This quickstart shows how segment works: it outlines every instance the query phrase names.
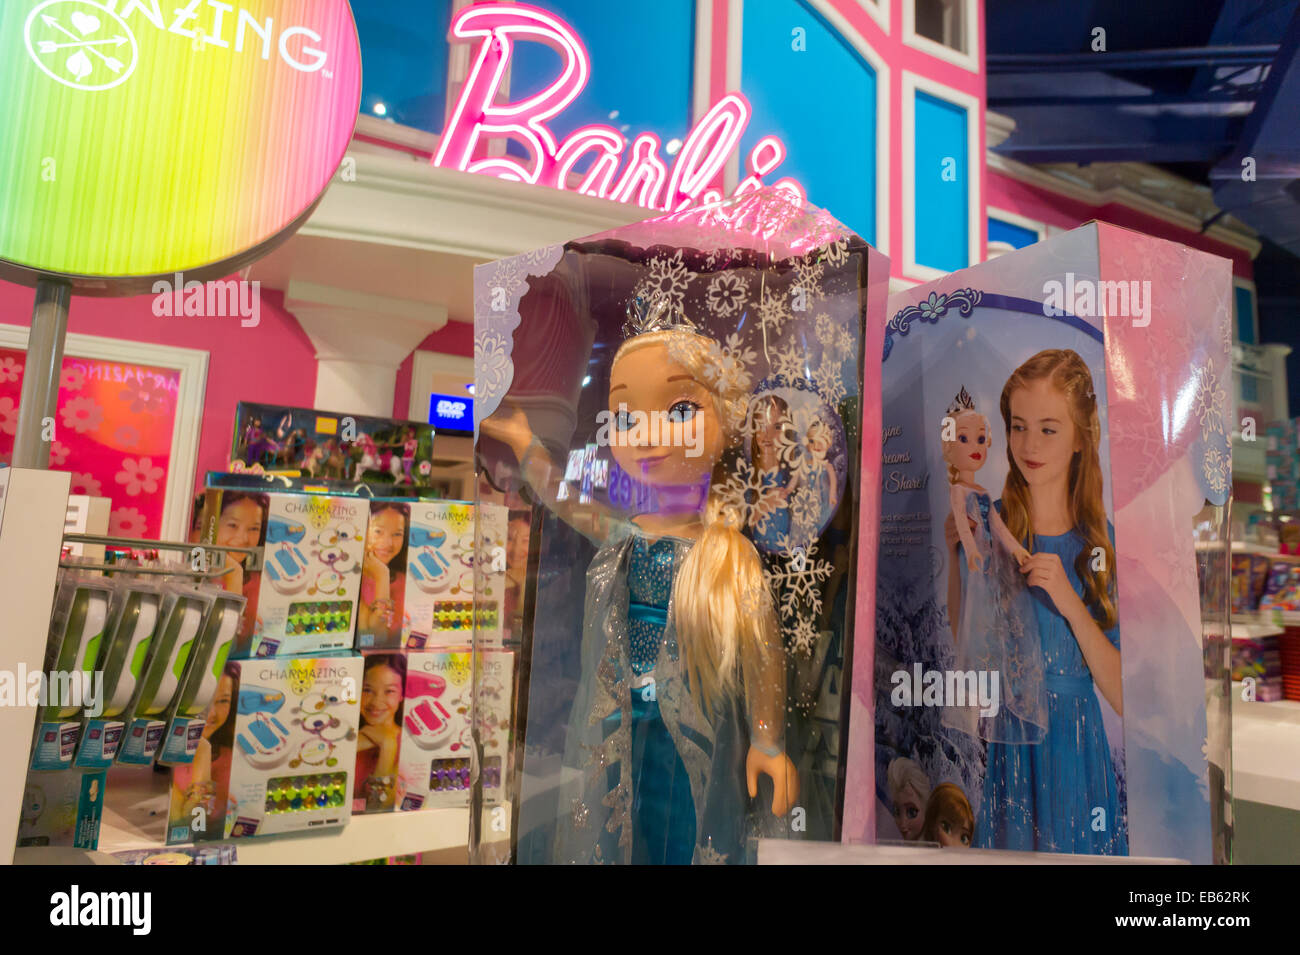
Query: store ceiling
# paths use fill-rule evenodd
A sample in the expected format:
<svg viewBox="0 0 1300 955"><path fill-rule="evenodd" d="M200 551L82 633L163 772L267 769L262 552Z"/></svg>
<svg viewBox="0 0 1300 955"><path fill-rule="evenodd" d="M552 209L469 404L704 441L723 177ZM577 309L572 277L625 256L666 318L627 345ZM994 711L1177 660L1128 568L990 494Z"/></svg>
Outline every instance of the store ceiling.
<svg viewBox="0 0 1300 955"><path fill-rule="evenodd" d="M1300 92L1300 0L987 0L988 108L1014 118L1017 130L995 151L1024 162L1142 162L1167 164L1189 178L1213 183L1217 205L1292 252L1300 254ZM1242 182L1243 158L1255 159L1255 180Z"/></svg>

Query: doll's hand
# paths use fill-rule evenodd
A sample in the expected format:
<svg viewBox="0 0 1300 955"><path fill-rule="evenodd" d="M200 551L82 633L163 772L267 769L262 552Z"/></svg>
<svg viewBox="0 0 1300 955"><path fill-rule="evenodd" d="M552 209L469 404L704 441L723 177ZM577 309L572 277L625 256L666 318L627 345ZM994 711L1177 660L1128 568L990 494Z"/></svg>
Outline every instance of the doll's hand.
<svg viewBox="0 0 1300 955"><path fill-rule="evenodd" d="M1023 567L1025 561L1029 559L1031 555L1029 551L1023 547L1018 547L1013 551L1013 555L1019 566Z"/></svg>
<svg viewBox="0 0 1300 955"><path fill-rule="evenodd" d="M789 757L783 752L775 756L769 756L758 749L751 746L748 752L746 768L749 797L754 798L758 796L757 781L760 773L767 775L772 779L774 786L772 809L773 815L784 816L798 798L799 790L799 783L797 771Z"/></svg>
<svg viewBox="0 0 1300 955"><path fill-rule="evenodd" d="M968 570L972 572L978 572L983 570L983 555L977 549L972 548L966 559Z"/></svg>
<svg viewBox="0 0 1300 955"><path fill-rule="evenodd" d="M954 516L950 511L944 523L946 545L950 553L956 551L960 538L957 528ZM978 526L974 520L968 517L968 521L972 534Z"/></svg>
<svg viewBox="0 0 1300 955"><path fill-rule="evenodd" d="M483 420L480 424L480 429L483 434L507 444L514 452L518 460L522 458L533 438L533 433L525 413L507 397L502 404L492 416Z"/></svg>

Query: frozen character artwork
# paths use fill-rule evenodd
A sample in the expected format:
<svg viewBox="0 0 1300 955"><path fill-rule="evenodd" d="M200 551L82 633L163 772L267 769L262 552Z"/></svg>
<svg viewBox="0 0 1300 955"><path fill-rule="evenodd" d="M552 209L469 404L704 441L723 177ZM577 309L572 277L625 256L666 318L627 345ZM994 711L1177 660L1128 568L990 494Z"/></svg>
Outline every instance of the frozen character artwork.
<svg viewBox="0 0 1300 955"><path fill-rule="evenodd" d="M915 841L920 840L925 823L925 812L931 788L928 777L916 762L906 757L899 757L890 762L887 772L887 784L891 800L890 811L904 841Z"/></svg>
<svg viewBox="0 0 1300 955"><path fill-rule="evenodd" d="M969 801L960 787L951 783L942 783L932 791L927 802L921 839L927 842L936 842L944 848L968 848L972 846L975 833L975 821Z"/></svg>
<svg viewBox="0 0 1300 955"><path fill-rule="evenodd" d="M754 436L751 450L754 466L764 487L775 488L751 523L751 532L759 545L769 550L777 549L779 541L789 538L790 530L789 498L794 489L789 468L784 465L781 458L780 447L789 417L788 405L784 399L776 395L766 395L754 401L750 410L751 420L749 429Z"/></svg>
<svg viewBox="0 0 1300 955"><path fill-rule="evenodd" d="M588 572L580 681L568 724L565 764L576 771L559 796L562 813L556 844L557 861L665 864L744 862L749 836L756 835L763 819L786 815L799 796L798 772L784 750L786 660L775 610L758 551L742 531L746 516L724 492L731 469L744 459L742 441L750 375L727 361L722 347L664 299L633 303L610 369L608 442L619 466L655 491L658 509L625 521L616 512L557 494L565 470L533 434L526 415L508 399L482 426L482 433L508 444L518 459L525 479L555 513L600 546Z"/></svg>
<svg viewBox="0 0 1300 955"><path fill-rule="evenodd" d="M956 643L957 671L972 674L992 690L995 706L982 705L978 693L964 700L950 700L944 712L944 723L986 740L1033 745L1043 739L1047 722L1042 656L1033 603L1020 569L1031 555L1006 527L987 490L977 482L977 473L987 463L992 446L988 423L964 387L949 407L942 424L943 455L950 483L949 505L960 542L957 564L960 576L949 574L950 588L956 583L960 593L949 593L950 620Z"/></svg>
<svg viewBox="0 0 1300 955"><path fill-rule="evenodd" d="M1008 437L1008 471L999 505L1007 530L1032 554L1019 568L1030 589L1041 648L1046 708L1046 734L1037 745L989 741L975 844L979 847L1098 854L1128 854L1127 821L1098 697L1099 693L1122 719L1123 709L1113 535L1105 510L1099 449L1101 440L1098 400L1089 368L1073 350L1046 350L1033 355L1012 373L1001 392L1000 409Z"/></svg>

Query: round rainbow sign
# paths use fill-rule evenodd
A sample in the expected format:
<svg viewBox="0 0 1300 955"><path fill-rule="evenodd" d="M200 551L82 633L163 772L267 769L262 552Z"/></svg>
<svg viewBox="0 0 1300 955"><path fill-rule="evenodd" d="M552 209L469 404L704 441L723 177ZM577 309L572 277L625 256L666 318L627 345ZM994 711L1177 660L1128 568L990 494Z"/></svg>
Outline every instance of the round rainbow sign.
<svg viewBox="0 0 1300 955"><path fill-rule="evenodd" d="M361 69L358 35L348 0L4 0L0 5L0 85L6 105L0 127L0 277L30 285L44 277L64 278L80 294L123 295L149 291L154 280L183 272L187 281L222 277L265 254L307 219L346 154L360 107Z"/></svg>

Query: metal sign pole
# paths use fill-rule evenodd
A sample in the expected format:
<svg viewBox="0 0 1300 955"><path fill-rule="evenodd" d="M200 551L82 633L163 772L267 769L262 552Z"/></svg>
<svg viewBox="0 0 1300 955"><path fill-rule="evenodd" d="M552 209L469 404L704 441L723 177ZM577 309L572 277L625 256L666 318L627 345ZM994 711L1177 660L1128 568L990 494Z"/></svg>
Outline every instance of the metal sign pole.
<svg viewBox="0 0 1300 955"><path fill-rule="evenodd" d="M69 284L42 278L37 284L32 324L28 341L12 463L15 468L47 469L49 461L49 442L45 436L45 419L53 421L56 412L64 345L72 290Z"/></svg>

